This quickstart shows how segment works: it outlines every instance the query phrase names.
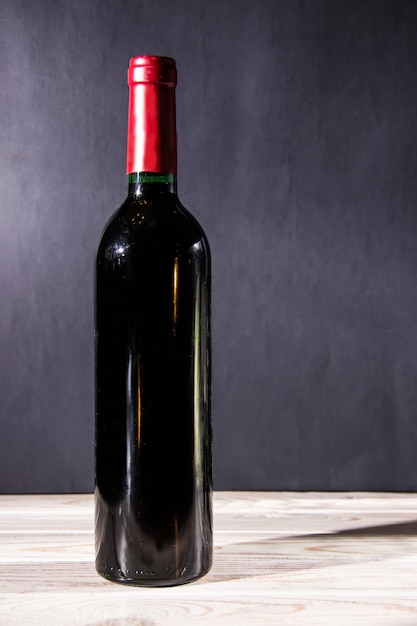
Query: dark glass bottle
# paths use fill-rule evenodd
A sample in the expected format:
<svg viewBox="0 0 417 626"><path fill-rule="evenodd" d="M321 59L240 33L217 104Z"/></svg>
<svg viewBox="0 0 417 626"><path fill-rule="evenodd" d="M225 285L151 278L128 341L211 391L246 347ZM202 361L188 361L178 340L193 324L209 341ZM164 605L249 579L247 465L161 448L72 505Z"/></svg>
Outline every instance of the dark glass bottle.
<svg viewBox="0 0 417 626"><path fill-rule="evenodd" d="M175 61L164 57L136 57L131 60L129 69L128 196L104 230L97 253L96 294L96 476L95 493L96 519L96 570L110 580L139 585L159 586L181 584L202 576L210 569L212 560L212 513L210 379L210 255L208 243L202 228L179 201L176 192Z"/></svg>

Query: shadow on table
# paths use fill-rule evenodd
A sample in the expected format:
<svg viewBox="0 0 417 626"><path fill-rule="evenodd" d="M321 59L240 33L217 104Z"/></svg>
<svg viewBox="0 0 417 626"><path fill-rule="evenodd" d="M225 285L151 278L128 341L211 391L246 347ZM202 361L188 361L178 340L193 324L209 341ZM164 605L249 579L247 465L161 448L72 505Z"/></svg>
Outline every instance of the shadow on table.
<svg viewBox="0 0 417 626"><path fill-rule="evenodd" d="M305 539L319 538L322 539L340 537L383 537L406 536L417 536L417 520L390 524L386 524L348 529L341 530L329 533L311 533L291 536L292 538Z"/></svg>
<svg viewBox="0 0 417 626"><path fill-rule="evenodd" d="M257 540L234 543L223 546L216 551L214 566L211 572L204 578L194 584L200 584L243 579L280 574L284 576L299 571L308 569L312 570L336 565L357 563L363 561L363 544L358 544L358 547L350 545L351 553L347 547L344 555L344 547L349 540L353 541L364 538L371 539L417 537L417 519L411 521L346 529L331 532L270 536L265 536ZM301 555L300 544L307 553L318 555L322 551L322 557L316 557L312 560ZM337 544L332 546L333 550L328 549L330 543ZM288 546L294 546L293 550L288 550ZM381 551L381 559L385 557Z"/></svg>

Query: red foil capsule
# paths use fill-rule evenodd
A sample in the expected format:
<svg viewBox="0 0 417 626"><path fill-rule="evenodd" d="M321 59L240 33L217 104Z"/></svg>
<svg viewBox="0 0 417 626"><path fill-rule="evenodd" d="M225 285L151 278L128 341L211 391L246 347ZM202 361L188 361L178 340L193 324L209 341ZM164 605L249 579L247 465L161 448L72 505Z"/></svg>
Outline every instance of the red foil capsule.
<svg viewBox="0 0 417 626"><path fill-rule="evenodd" d="M177 81L177 75L175 61L169 57L147 56L141 56L130 59L128 72L129 98L127 153L127 174L138 172L153 172L165 174L176 174L177 170L176 112L175 107L175 88Z"/></svg>

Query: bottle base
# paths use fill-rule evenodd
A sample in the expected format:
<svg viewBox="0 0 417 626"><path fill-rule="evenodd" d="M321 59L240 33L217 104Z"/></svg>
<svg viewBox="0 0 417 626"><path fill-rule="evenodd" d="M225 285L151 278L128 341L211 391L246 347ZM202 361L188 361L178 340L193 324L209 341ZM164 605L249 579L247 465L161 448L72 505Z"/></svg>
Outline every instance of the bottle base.
<svg viewBox="0 0 417 626"><path fill-rule="evenodd" d="M148 572L143 572L143 577L139 571L135 572L137 577L124 576L120 571L120 574L109 573L108 571L103 571L96 569L97 573L107 581L130 586L143 587L164 587L177 586L194 582L202 578L212 569L210 567L200 573L180 576L173 578L158 578Z"/></svg>

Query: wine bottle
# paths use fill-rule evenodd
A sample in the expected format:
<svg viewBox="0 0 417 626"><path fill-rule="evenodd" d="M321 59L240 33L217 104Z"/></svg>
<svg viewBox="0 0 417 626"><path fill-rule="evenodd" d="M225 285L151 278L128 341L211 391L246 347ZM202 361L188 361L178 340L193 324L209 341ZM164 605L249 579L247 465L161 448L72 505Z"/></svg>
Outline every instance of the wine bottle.
<svg viewBox="0 0 417 626"><path fill-rule="evenodd" d="M127 160L128 190L126 199L105 228L98 247L96 269L95 344L96 376L95 481L95 518L96 568L99 574L112 581L137 585L164 586L188 582L207 573L212 564L212 523L210 335L210 253L207 239L199 223L179 202L176 185L176 132L175 103L176 63L168 57L142 56L131 58L128 71L129 97Z"/></svg>

